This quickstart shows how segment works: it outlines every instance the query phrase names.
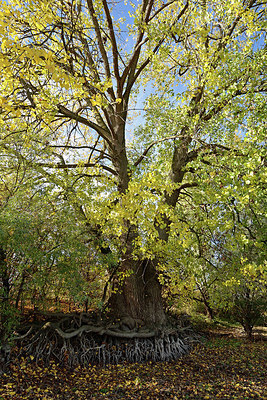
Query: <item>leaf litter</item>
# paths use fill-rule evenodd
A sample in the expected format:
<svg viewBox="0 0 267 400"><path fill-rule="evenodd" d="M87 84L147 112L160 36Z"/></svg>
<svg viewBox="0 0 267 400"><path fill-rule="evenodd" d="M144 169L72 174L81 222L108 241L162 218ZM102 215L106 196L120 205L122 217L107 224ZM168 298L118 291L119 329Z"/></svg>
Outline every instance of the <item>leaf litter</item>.
<svg viewBox="0 0 267 400"><path fill-rule="evenodd" d="M53 399L68 400L141 399L171 399L175 400L184 399L202 400L207 399L231 400L238 399L246 400L257 399L263 399L265 395L266 345L265 341L251 342L234 338L219 338L214 336L202 343L198 343L189 354L173 362L148 362L141 364L123 364L102 366L96 365L91 365L86 368L82 367L71 369L52 361L49 365L37 364L29 357L13 361L9 366L9 370L0 375L0 400L10 399L15 400L26 399L39 400L49 400Z"/></svg>

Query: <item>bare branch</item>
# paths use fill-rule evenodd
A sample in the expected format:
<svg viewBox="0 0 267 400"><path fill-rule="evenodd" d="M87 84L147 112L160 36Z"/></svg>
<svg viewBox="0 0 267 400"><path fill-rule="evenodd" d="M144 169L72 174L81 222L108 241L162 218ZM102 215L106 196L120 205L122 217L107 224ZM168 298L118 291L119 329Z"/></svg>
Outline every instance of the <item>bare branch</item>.
<svg viewBox="0 0 267 400"><path fill-rule="evenodd" d="M83 149L89 149L99 153L105 158L111 159L111 158L108 154L103 152L103 150L96 149L95 147L87 145L78 146L70 145L49 145L49 147L54 148L74 149L78 149L76 150Z"/></svg>
<svg viewBox="0 0 267 400"><path fill-rule="evenodd" d="M160 139L153 142L145 149L143 153L139 158L134 164L134 167L136 167L140 164L147 154L151 148L155 145L164 141L170 140L172 139L176 139L181 137L181 135L173 135L175 136L171 136Z"/></svg>
<svg viewBox="0 0 267 400"><path fill-rule="evenodd" d="M48 168L63 169L69 169L82 168L99 167L111 173L115 176L117 176L117 174L115 170L110 167L101 164L93 163L75 163L65 164L56 163L58 164L52 163L38 163L35 165Z"/></svg>
<svg viewBox="0 0 267 400"><path fill-rule="evenodd" d="M115 78L116 78L118 86L118 96L121 97L120 78L118 60L118 51L116 39L114 32L114 29L113 24L108 5L107 4L106 0L102 0L103 5L107 20L110 36L112 48L113 60Z"/></svg>
<svg viewBox="0 0 267 400"><path fill-rule="evenodd" d="M90 15L91 16L94 27L96 34L97 41L100 52L103 59L105 70L106 75L107 79L110 79L111 77L110 67L106 51L104 45L101 33L101 31L92 0L87 0L87 3Z"/></svg>
<svg viewBox="0 0 267 400"><path fill-rule="evenodd" d="M176 2L178 0L172 0L167 3L162 5L151 17L148 22L149 22L157 16L155 15L157 15L170 5Z"/></svg>
<svg viewBox="0 0 267 400"><path fill-rule="evenodd" d="M168 34L168 32L170 32L172 28L182 16L183 16L187 9L189 4L188 1L187 1L184 7L179 14L175 20L169 27L168 31L165 35L154 48L153 51L154 55L156 53L165 40ZM141 73L149 63L151 59L151 57L148 57L138 69L134 77L133 82L135 82Z"/></svg>
<svg viewBox="0 0 267 400"><path fill-rule="evenodd" d="M110 144L111 144L109 132L105 130L105 129L91 121L90 121L76 113L68 109L65 106L61 105L57 105L58 109L61 114L66 117L70 118L87 126L88 126L93 129L105 140Z"/></svg>
<svg viewBox="0 0 267 400"><path fill-rule="evenodd" d="M124 96L129 97L130 89L133 85L136 79L134 79L136 68L139 58L142 45L149 39L146 39L143 43L143 39L145 32L142 26L139 32L131 59L129 60L128 64L123 72L121 80L121 83L123 86L128 76L128 78L127 87ZM150 1L143 1L142 14L143 15L144 15L142 23L147 23L152 9L153 4L153 0L148 0Z"/></svg>

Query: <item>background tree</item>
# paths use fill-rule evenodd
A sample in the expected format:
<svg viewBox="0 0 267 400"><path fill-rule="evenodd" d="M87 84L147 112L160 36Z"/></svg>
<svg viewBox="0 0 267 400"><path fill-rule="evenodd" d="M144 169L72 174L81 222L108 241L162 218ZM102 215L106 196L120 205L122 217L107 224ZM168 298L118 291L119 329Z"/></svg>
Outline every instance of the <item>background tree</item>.
<svg viewBox="0 0 267 400"><path fill-rule="evenodd" d="M1 131L2 135L0 145L1 157L0 168L2 172L1 177L0 237L1 259L0 279L1 309L1 329L3 341L9 335L17 321L18 312L32 306L36 309L47 310L57 298L66 299L68 304L75 302L86 308L99 306L105 278L105 270L99 257L92 257L96 250L93 246L84 226L75 216L74 208L64 203L63 196L61 188L56 188L46 176L42 176L30 168L24 155L25 150L21 144L19 136L15 132L11 140L5 136L5 132Z"/></svg>

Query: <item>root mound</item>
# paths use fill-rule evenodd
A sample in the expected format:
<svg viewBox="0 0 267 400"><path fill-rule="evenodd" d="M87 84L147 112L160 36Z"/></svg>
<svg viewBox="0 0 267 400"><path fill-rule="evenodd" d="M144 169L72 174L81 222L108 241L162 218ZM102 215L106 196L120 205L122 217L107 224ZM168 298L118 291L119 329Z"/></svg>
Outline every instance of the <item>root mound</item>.
<svg viewBox="0 0 267 400"><path fill-rule="evenodd" d="M131 329L120 324L108 324L104 325L96 324L92 324L82 315L78 316L66 317L57 322L46 322L41 326L31 326L26 333L16 336L20 349L20 356L32 356L36 362L42 361L48 364L51 359L55 359L59 362L72 367L78 365L87 366L90 364L117 364L125 361L133 363L138 363L148 361L169 361L177 359L189 351L192 338L192 331L186 327L175 328L167 328L155 331L136 324L136 326Z"/></svg>

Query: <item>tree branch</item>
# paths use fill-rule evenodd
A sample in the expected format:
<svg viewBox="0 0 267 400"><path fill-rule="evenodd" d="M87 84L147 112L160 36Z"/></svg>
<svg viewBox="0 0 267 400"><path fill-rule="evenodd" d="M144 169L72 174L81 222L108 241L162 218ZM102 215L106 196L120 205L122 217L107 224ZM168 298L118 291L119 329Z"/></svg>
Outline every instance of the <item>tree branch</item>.
<svg viewBox="0 0 267 400"><path fill-rule="evenodd" d="M176 139L181 137L181 135L173 135L175 136L171 136L157 140L153 142L145 149L143 153L139 158L134 164L134 167L136 167L140 164L147 154L152 147L157 144L161 142L166 141L172 139Z"/></svg>
<svg viewBox="0 0 267 400"><path fill-rule="evenodd" d="M101 31L96 14L93 4L93 0L87 0L87 3L90 15L92 19L93 24L96 35L98 46L104 63L105 71L107 79L111 79L111 75L109 63L106 51L104 45L101 33Z"/></svg>
<svg viewBox="0 0 267 400"><path fill-rule="evenodd" d="M60 113L64 116L74 120L83 124L93 129L105 140L110 144L111 144L111 142L109 133L105 129L91 121L90 121L76 113L68 109L64 106L62 105L58 105L57 107Z"/></svg>
<svg viewBox="0 0 267 400"><path fill-rule="evenodd" d="M113 24L108 5L107 4L106 0L102 0L103 5L108 25L108 27L110 35L111 44L112 48L113 60L115 79L116 77L118 88L118 97L121 98L122 92L121 94L120 82L120 78L118 60L118 51L116 39L114 32L114 29Z"/></svg>
<svg viewBox="0 0 267 400"><path fill-rule="evenodd" d="M132 81L128 89L129 92L131 89L133 84L137 79L143 70L144 70L151 60L151 57L148 57L138 69L135 74ZM170 26L168 31L171 31L171 29L177 22L182 16L185 12L188 7L188 1L187 1L184 7L179 14L175 20ZM168 32L165 35L154 48L153 51L154 55L156 53L162 44L165 40L167 36ZM142 44L143 46L143 43L140 43L140 48ZM148 39L147 39L143 42L145 43Z"/></svg>
<svg viewBox="0 0 267 400"><path fill-rule="evenodd" d="M89 149L95 151L99 153L104 157L102 158L107 158L111 160L111 158L108 154L103 152L103 150L96 149L95 147L87 145L76 146L74 145L49 145L49 147L54 148L74 149L78 149L76 150L83 149Z"/></svg>
<svg viewBox="0 0 267 400"><path fill-rule="evenodd" d="M56 163L58 164L52 163L38 163L35 165L48 168L61 169L69 169L82 168L99 167L109 172L115 176L117 177L117 174L115 170L110 167L103 165L95 163L76 163L64 164Z"/></svg>

